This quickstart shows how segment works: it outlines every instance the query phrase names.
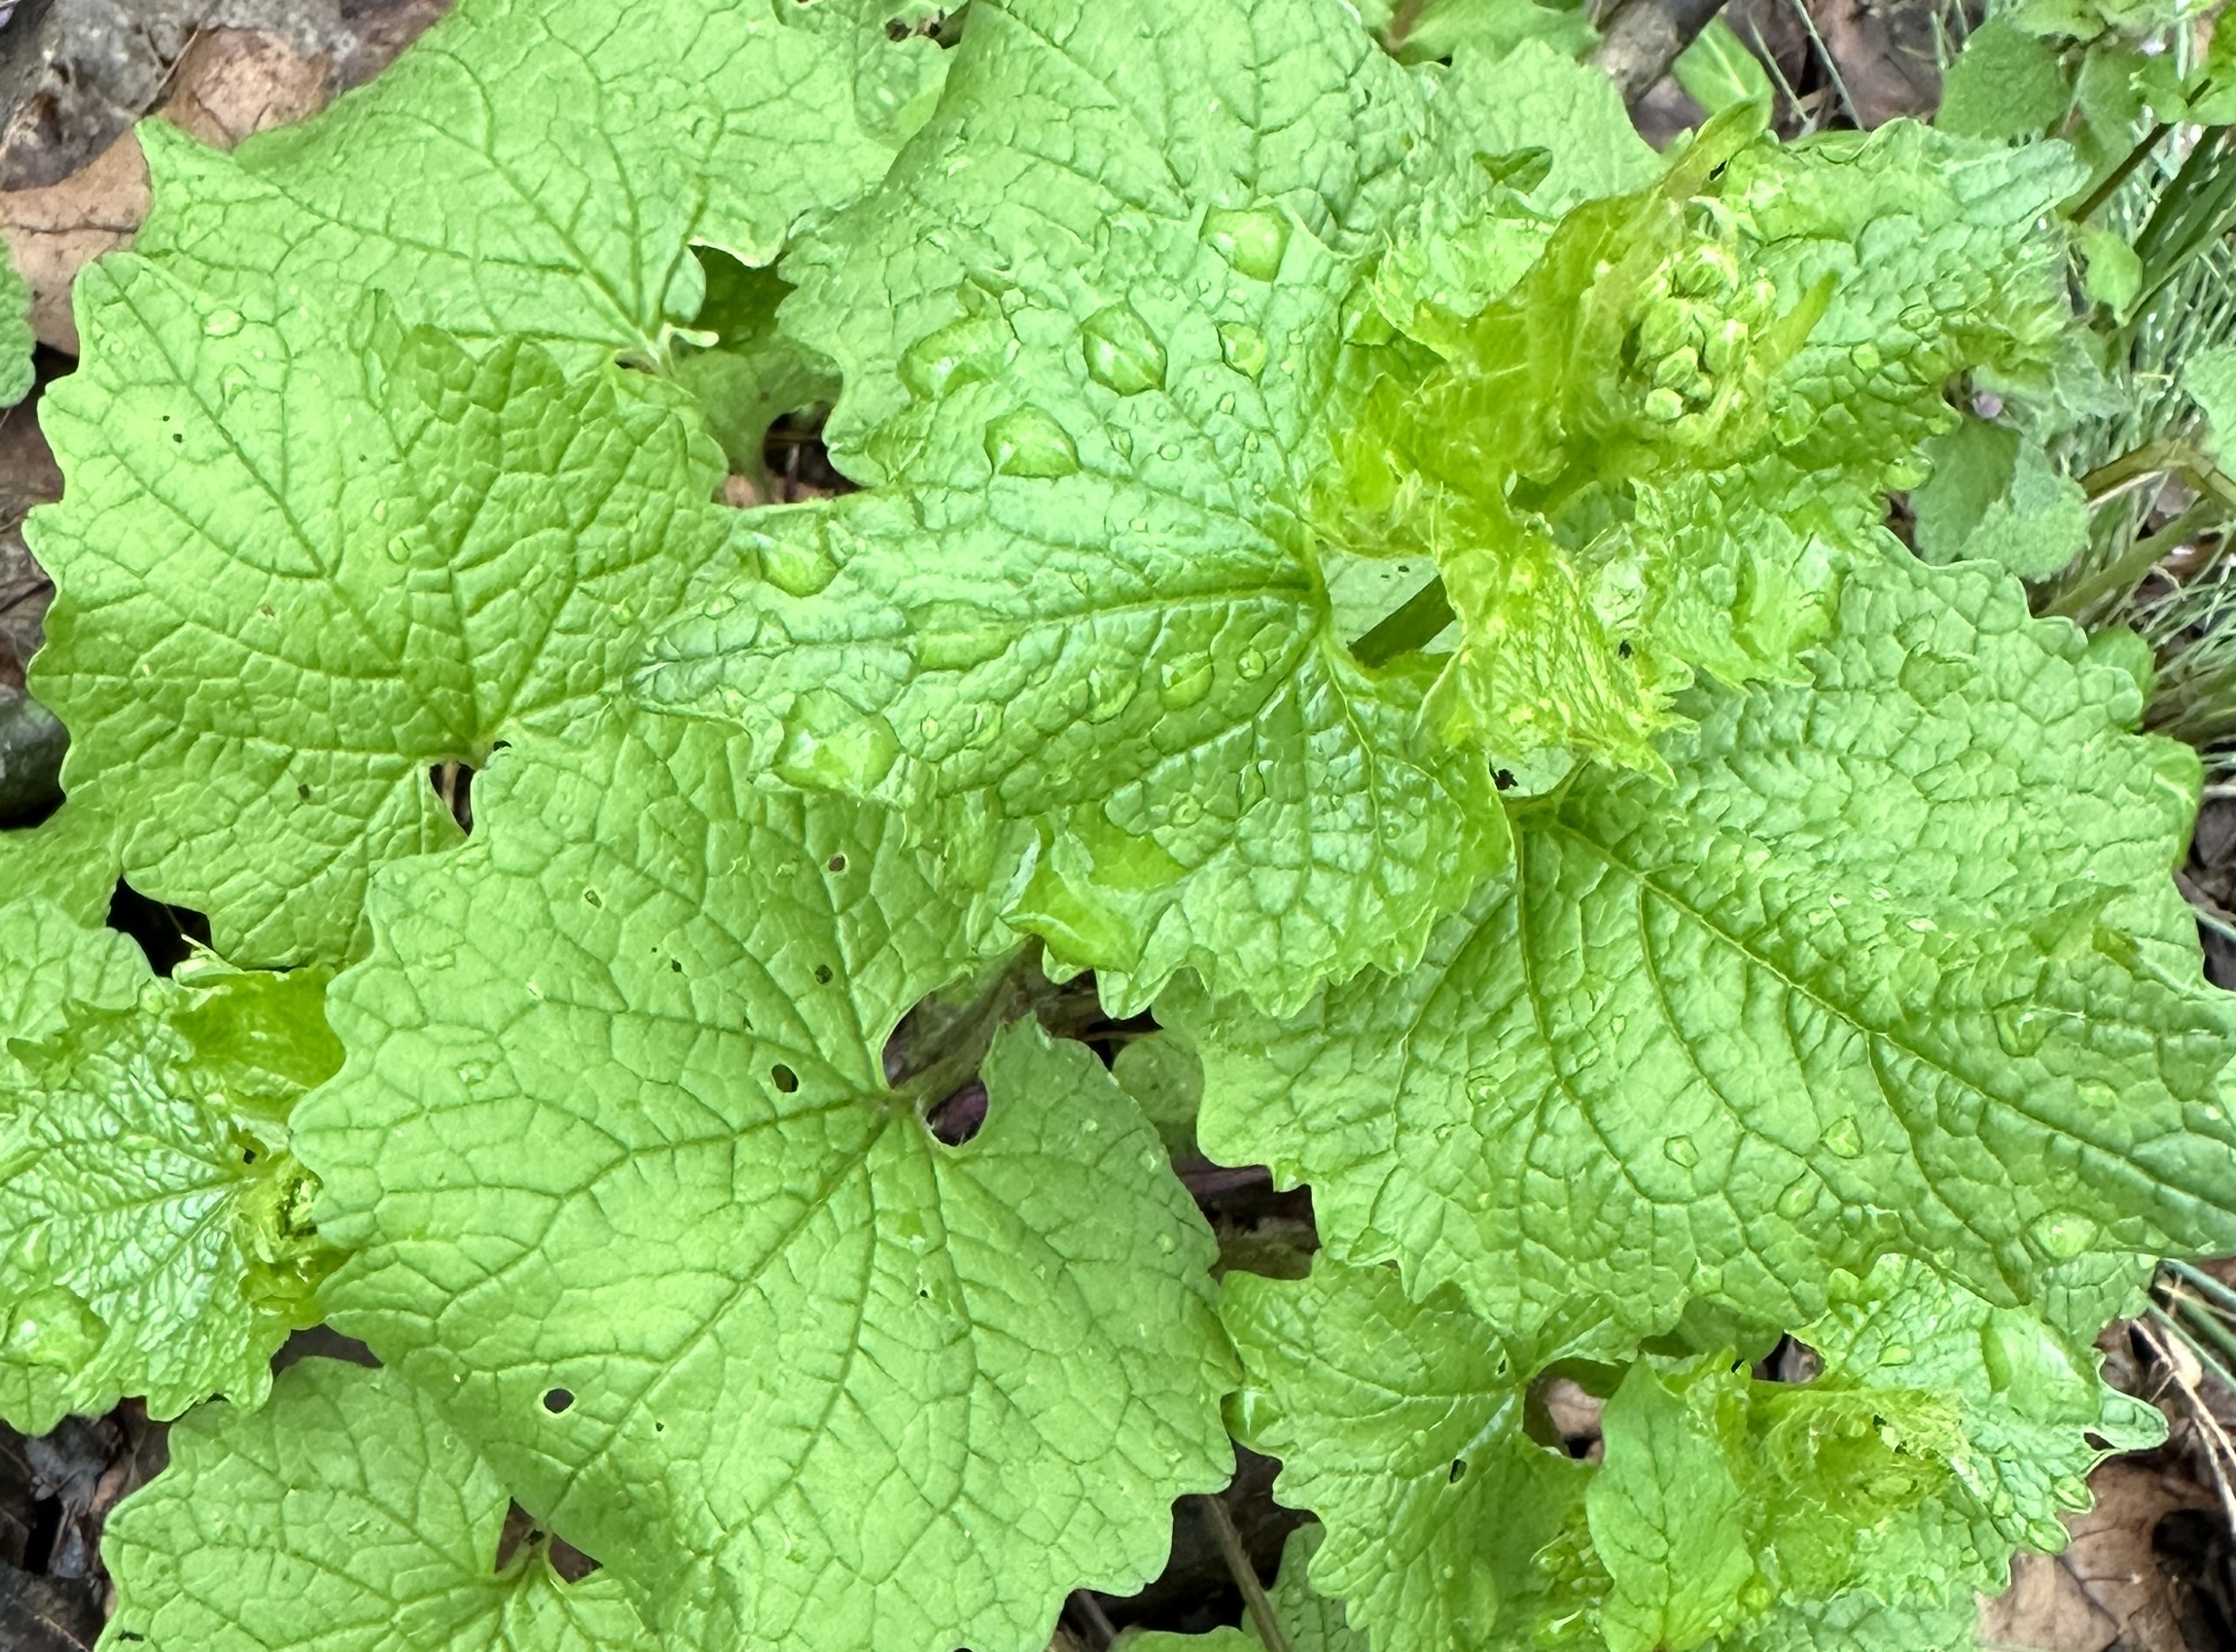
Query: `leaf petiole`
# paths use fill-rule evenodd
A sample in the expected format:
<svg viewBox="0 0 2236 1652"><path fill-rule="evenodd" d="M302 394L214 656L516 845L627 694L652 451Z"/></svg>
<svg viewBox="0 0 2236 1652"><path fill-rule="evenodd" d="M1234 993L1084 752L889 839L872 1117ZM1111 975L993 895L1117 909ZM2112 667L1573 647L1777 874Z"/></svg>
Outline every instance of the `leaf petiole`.
<svg viewBox="0 0 2236 1652"><path fill-rule="evenodd" d="M1244 1599L1249 1616L1266 1652L1293 1652L1224 1500L1214 1493L1196 1497L1228 1569Z"/></svg>
<svg viewBox="0 0 2236 1652"><path fill-rule="evenodd" d="M1351 644L1349 650L1361 664L1375 669L1404 654L1425 647L1455 618L1440 576L1435 576L1393 612Z"/></svg>

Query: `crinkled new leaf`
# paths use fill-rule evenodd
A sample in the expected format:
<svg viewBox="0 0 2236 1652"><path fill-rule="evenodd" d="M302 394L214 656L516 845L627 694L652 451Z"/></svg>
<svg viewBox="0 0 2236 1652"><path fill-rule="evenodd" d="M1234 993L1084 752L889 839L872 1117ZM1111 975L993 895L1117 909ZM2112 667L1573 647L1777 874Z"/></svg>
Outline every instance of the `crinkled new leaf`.
<svg viewBox="0 0 2236 1652"><path fill-rule="evenodd" d="M340 1053L322 1016L327 973L242 974L205 961L181 982L155 981L123 935L74 928L51 905L36 902L0 909L0 940L31 947L0 956L0 1418L29 1433L45 1432L68 1412L99 1416L124 1395L145 1396L151 1415L166 1419L218 1392L246 1407L261 1403L271 1383L270 1359L292 1329L316 1321L315 1287L337 1259L311 1220L315 1184L293 1156L288 1126L296 1100L339 1068Z"/></svg>

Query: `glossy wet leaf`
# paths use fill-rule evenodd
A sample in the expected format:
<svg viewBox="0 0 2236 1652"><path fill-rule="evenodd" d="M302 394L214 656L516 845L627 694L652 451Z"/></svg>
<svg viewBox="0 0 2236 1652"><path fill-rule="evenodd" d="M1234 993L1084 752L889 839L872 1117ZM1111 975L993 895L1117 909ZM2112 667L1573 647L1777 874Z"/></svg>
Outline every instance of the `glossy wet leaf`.
<svg viewBox="0 0 2236 1652"><path fill-rule="evenodd" d="M1836 633L1810 660L1810 684L1693 696L1696 729L1663 743L1675 786L1590 772L1517 816L1518 874L1440 928L1421 967L1402 977L1362 974L1285 1023L1177 992L1159 1008L1195 1039L1208 1074L1199 1139L1223 1163L1271 1163L1281 1183L1310 1181L1323 1241L1356 1262L1395 1259L1417 1294L1453 1281L1487 1318L1522 1341L1608 1340L1667 1324L1689 1296L1723 1303L1773 1325L1821 1313L1833 1269L1861 1270L1888 1248L1932 1260L1975 1293L2002 1304L2031 1300L2054 1268L2087 1252L2214 1251L2236 1228L2229 1174L2236 1148L2219 1085L2229 1047L2226 1002L2202 983L2191 923L2164 877L2187 832L2197 768L2187 750L2129 733L2141 705L2132 676L2092 662L2071 626L2031 621L2017 586L1976 565L1933 572L1892 556L1848 572ZM1579 1301L1608 1316L1611 1326L1578 1325Z"/></svg>

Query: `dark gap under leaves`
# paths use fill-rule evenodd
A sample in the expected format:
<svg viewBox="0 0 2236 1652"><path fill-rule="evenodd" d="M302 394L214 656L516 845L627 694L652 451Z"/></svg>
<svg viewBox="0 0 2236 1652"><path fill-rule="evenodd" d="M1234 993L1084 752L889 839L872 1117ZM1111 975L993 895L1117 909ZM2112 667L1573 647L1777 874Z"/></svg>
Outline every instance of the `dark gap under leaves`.
<svg viewBox="0 0 2236 1652"><path fill-rule="evenodd" d="M515 1563L524 1545L543 1545L552 1569L568 1583L578 1583L600 1568L599 1563L541 1527L516 1501L509 1506L500 1536L494 1566L500 1574Z"/></svg>
<svg viewBox="0 0 2236 1652"><path fill-rule="evenodd" d="M167 905L146 896L122 880L114 892L106 923L108 928L126 935L139 945L158 976L167 976L198 947L209 947L212 931L206 915L191 909Z"/></svg>
<svg viewBox="0 0 2236 1652"><path fill-rule="evenodd" d="M822 435L829 408L823 407L781 415L769 425L763 443L763 461L773 492L772 503L788 504L813 498L836 496L858 491L856 484L839 473L832 462Z"/></svg>
<svg viewBox="0 0 2236 1652"><path fill-rule="evenodd" d="M472 791L477 769L466 763L452 760L436 764L429 771L430 783L436 794L462 831L472 834L474 822Z"/></svg>
<svg viewBox="0 0 2236 1652"><path fill-rule="evenodd" d="M928 1127L937 1140L949 1146L961 1146L976 1136L983 1127L987 1113L988 1094L983 1083L975 1078L932 1108L926 1120Z"/></svg>
<svg viewBox="0 0 2236 1652"><path fill-rule="evenodd" d="M98 1556L101 1530L113 1507L160 1470L167 1459L166 1428L150 1421L139 1402L129 1400L102 1419L67 1418L48 1435L29 1438L0 1425L0 1646L7 1652L86 1652L101 1633L108 1583Z"/></svg>
<svg viewBox="0 0 2236 1652"><path fill-rule="evenodd" d="M1166 1569L1135 1596L1120 1599L1081 1590L1063 1615L1083 1646L1099 1649L1109 1644L1102 1627L1120 1632L1135 1628L1193 1634L1243 1623L1245 1605L1198 1497L1183 1497L1175 1506L1172 1546ZM1271 1491L1280 1463L1237 1445L1235 1477L1220 1497L1262 1584L1273 1580L1287 1535L1310 1517L1276 1503Z"/></svg>
<svg viewBox="0 0 2236 1652"><path fill-rule="evenodd" d="M272 1359L272 1370L277 1373L306 1358L320 1357L341 1360L373 1369L381 1363L365 1344L322 1324L294 1331Z"/></svg>

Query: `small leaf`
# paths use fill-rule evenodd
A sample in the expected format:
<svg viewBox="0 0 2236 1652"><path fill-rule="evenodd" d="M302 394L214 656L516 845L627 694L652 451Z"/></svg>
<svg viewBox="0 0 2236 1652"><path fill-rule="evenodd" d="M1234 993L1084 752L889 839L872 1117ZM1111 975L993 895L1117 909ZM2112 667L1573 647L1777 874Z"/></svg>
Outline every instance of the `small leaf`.
<svg viewBox="0 0 2236 1652"><path fill-rule="evenodd" d="M204 969L181 984L152 981L136 960L137 993L126 997L122 935L83 931L75 956L100 968L90 979L41 967L69 999L51 1011L42 1042L13 1041L0 1070L0 1230L9 1241L0 1257L0 1417L30 1434L46 1431L67 1411L98 1416L124 1394L145 1395L151 1415L167 1419L218 1391L248 1408L260 1404L270 1384L269 1360L291 1330L320 1318L311 1296L337 1259L310 1216L316 1184L294 1157L287 1124L297 1100L339 1067L339 1052L322 1017L326 974L311 969L285 976ZM0 913L0 933L20 923L25 907Z"/></svg>
<svg viewBox="0 0 2236 1652"><path fill-rule="evenodd" d="M2221 346L2197 352L2182 365L2182 385L2204 416L2214 452L2220 455L2236 443L2236 346Z"/></svg>
<svg viewBox="0 0 2236 1652"><path fill-rule="evenodd" d="M705 272L707 292L692 330L712 341L704 348L678 341L673 374L698 401L709 428L723 447L730 471L765 487L764 446L769 426L780 416L830 403L837 395L838 383L829 365L776 331L775 309L790 289L772 270L749 268L726 254L702 247L695 254Z"/></svg>
<svg viewBox="0 0 2236 1652"><path fill-rule="evenodd" d="M2084 286L2090 300L2104 304L2117 324L2124 325L2142 290L2143 272L2140 259L2125 237L2105 228L2088 228L2082 231L2078 241L2085 267Z"/></svg>
<svg viewBox="0 0 2236 1652"><path fill-rule="evenodd" d="M2065 566L2086 542L2089 523L2088 502L2078 483L2056 470L2039 440L2013 430L1970 418L1953 431L1928 439L1923 450L1934 467L1933 475L1912 494L1918 550L1929 562L1984 559L2025 579L2045 579Z"/></svg>
<svg viewBox="0 0 2236 1652"><path fill-rule="evenodd" d="M1742 1599L1756 1579L1740 1488L1726 1459L1726 1433L1745 1428L1747 1372L1707 1365L1684 1376L1660 1373L1644 1361L1634 1364L1606 1406L1602 1422L1607 1465L1593 1479L1586 1496L1590 1533L1614 1585L1600 1617L1610 1652L1689 1652L1752 1614Z"/></svg>
<svg viewBox="0 0 2236 1652"><path fill-rule="evenodd" d="M1941 129L1960 136L2002 139L2038 135L2063 117L2073 101L2073 87L2057 46L2003 18L1992 18L1973 30L1945 76L1942 99L1935 123Z"/></svg>

